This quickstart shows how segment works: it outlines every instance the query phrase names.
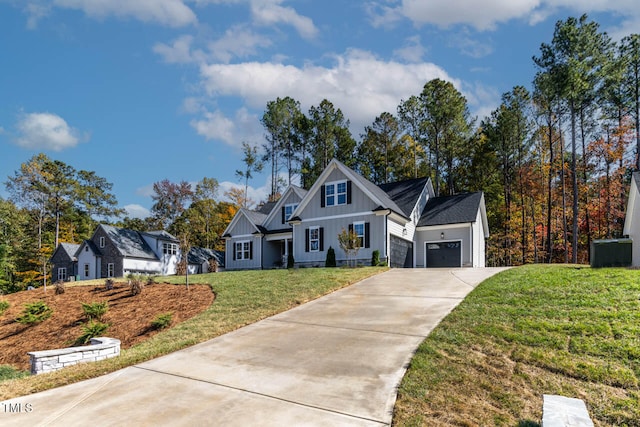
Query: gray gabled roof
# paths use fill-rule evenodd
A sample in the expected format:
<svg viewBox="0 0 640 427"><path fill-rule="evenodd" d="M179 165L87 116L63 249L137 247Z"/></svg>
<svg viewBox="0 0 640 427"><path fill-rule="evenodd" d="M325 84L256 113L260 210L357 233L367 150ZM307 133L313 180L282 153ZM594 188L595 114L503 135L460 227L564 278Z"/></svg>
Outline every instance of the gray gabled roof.
<svg viewBox="0 0 640 427"><path fill-rule="evenodd" d="M247 209L243 209L244 212L248 219L257 227L261 230L263 229L262 225L268 215L264 213L256 211L249 210Z"/></svg>
<svg viewBox="0 0 640 427"><path fill-rule="evenodd" d="M179 241L176 237L169 233L163 230L162 230L157 231L139 232L142 234L147 235L159 240L163 240L170 241L174 243L179 243Z"/></svg>
<svg viewBox="0 0 640 427"><path fill-rule="evenodd" d="M139 232L128 229L118 228L108 225L101 225L101 226L122 256L135 258L158 259L156 255L144 240Z"/></svg>
<svg viewBox="0 0 640 427"><path fill-rule="evenodd" d="M384 184L380 184L379 186L399 207L406 216L409 217L413 210L428 181L428 177L419 178Z"/></svg>
<svg viewBox="0 0 640 427"><path fill-rule="evenodd" d="M80 244L66 243L60 243L59 246L60 250L62 250L69 258L73 260L76 255L76 253L80 247L81 246Z"/></svg>
<svg viewBox="0 0 640 427"><path fill-rule="evenodd" d="M474 193L467 193L450 196L446 196L436 197L429 199L419 220L418 227L475 222L478 214L478 210L482 199L482 192L476 192Z"/></svg>
<svg viewBox="0 0 640 427"><path fill-rule="evenodd" d="M224 261L225 259L224 252L218 251L211 249L199 247L192 247L189 252L188 257L188 264L202 264L209 261L210 259L215 258L218 262L218 267L224 267Z"/></svg>

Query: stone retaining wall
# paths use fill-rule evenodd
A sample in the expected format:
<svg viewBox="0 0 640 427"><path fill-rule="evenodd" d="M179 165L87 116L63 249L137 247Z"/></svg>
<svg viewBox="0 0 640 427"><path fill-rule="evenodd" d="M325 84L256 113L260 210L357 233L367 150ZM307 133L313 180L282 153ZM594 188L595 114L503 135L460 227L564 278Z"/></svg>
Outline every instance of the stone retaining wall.
<svg viewBox="0 0 640 427"><path fill-rule="evenodd" d="M55 371L78 363L93 362L109 358L115 357L120 355L120 340L106 337L91 338L91 345L50 350L28 352L30 357L31 373L33 375Z"/></svg>

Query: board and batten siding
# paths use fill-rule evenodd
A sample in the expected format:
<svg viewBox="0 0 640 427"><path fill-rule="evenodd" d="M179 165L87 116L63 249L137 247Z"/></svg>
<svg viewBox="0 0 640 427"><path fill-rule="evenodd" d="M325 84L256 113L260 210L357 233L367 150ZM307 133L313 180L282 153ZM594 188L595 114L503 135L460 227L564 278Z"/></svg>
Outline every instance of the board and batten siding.
<svg viewBox="0 0 640 427"><path fill-rule="evenodd" d="M81 246L81 249L77 257L78 273L80 280L89 280L93 279L100 278L96 256L86 243ZM89 264L89 275L85 277L85 265Z"/></svg>
<svg viewBox="0 0 640 427"><path fill-rule="evenodd" d="M372 214L360 214L352 216L304 221L300 224L294 226L294 257L297 265L314 266L324 266L328 249L333 246L338 264L346 263L347 259L345 252L341 249L338 240L338 235L343 229L348 230L350 224L361 221L369 224L369 248L360 248L355 258L359 264L370 265L373 250L378 250L382 256L386 245L385 226L385 217ZM315 252L306 252L306 229L316 226L323 228L323 250Z"/></svg>
<svg viewBox="0 0 640 427"><path fill-rule="evenodd" d="M475 223L473 223L473 267L480 268L485 267L486 258L485 253L485 234L484 225L481 214L479 209L478 212Z"/></svg>
<svg viewBox="0 0 640 427"><path fill-rule="evenodd" d="M290 224L282 222L282 210L285 205L292 204L298 204L301 202L301 198L293 191L290 191L285 200L277 206L277 212L273 212L273 217L264 225L267 230L277 230L281 229L290 228Z"/></svg>
<svg viewBox="0 0 640 427"><path fill-rule="evenodd" d="M462 267L469 267L473 265L473 258L472 254L473 250L472 242L473 238L473 228L471 223L464 223L460 224L450 224L439 226L435 226L422 228L416 231L417 238L414 246L415 256L415 266L418 268L425 268L425 242L452 241L461 241L462 245ZM441 238L441 233L444 233L444 238Z"/></svg>
<svg viewBox="0 0 640 427"><path fill-rule="evenodd" d="M227 239L225 248L226 252L225 261L225 270L261 269L262 250L261 239L260 235L240 235ZM235 242L248 241L252 242L252 250L251 259L234 260Z"/></svg>
<svg viewBox="0 0 640 427"><path fill-rule="evenodd" d="M233 237L240 235L248 235L256 232L257 231L254 225L242 214L238 219L232 230L229 231L229 234Z"/></svg>

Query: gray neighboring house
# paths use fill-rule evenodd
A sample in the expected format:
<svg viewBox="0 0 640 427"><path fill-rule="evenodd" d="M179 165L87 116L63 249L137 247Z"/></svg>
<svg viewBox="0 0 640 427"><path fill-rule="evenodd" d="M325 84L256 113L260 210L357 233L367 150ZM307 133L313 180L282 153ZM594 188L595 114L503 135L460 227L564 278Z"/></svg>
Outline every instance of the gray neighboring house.
<svg viewBox="0 0 640 427"><path fill-rule="evenodd" d="M54 279L69 280L73 277L79 280L87 280L100 278L123 277L129 274L172 275L176 273L176 266L180 256L179 241L172 235L164 231L141 232L107 225L99 224L90 239L83 241L80 245L60 244L51 259L53 266L52 274ZM207 255L207 250L197 251L201 248L193 248L194 257L188 256L199 264L189 265L189 271L193 273L201 271L206 268L203 260Z"/></svg>
<svg viewBox="0 0 640 427"><path fill-rule="evenodd" d="M629 237L632 241L632 267L640 267L640 171L636 171L632 175L630 190L627 204L623 234Z"/></svg>
<svg viewBox="0 0 640 427"><path fill-rule="evenodd" d="M361 247L355 260L358 264L369 265L374 250L379 250L381 260L393 267L483 267L485 263L485 240L489 235L483 194L481 192L447 197L435 197L430 178L421 178L380 185L375 185L334 158L307 193L297 187L290 187L276 204L260 211L240 210L228 226L223 236L226 240L226 268L230 270L286 267L286 256L292 252L296 266L310 267L324 266L328 248L333 247L338 264L347 263L346 256L339 246L337 237L342 229L355 231L359 238Z"/></svg>

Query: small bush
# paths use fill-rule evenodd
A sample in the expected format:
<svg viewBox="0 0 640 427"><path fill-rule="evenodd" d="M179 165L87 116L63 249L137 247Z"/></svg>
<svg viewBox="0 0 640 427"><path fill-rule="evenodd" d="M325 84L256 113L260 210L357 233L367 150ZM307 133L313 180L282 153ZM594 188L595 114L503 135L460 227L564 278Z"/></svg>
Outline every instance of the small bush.
<svg viewBox="0 0 640 427"><path fill-rule="evenodd" d="M380 263L380 254L379 250L374 250L372 253L371 266L378 266Z"/></svg>
<svg viewBox="0 0 640 427"><path fill-rule="evenodd" d="M114 286L114 280L111 278L109 278L105 280L105 290L113 290Z"/></svg>
<svg viewBox="0 0 640 427"><path fill-rule="evenodd" d="M10 365L0 365L0 381L3 381L11 379L15 379L25 377L30 375L30 371L21 371Z"/></svg>
<svg viewBox="0 0 640 427"><path fill-rule="evenodd" d="M132 295L137 295L143 292L144 286L143 281L136 277L130 280L130 290Z"/></svg>
<svg viewBox="0 0 640 427"><path fill-rule="evenodd" d="M152 285L157 283L156 276L148 276L146 280L146 285Z"/></svg>
<svg viewBox="0 0 640 427"><path fill-rule="evenodd" d="M65 294L64 293L66 289L65 284L62 280L59 280L54 283L55 288L55 294L57 295L61 294Z"/></svg>
<svg viewBox="0 0 640 427"><path fill-rule="evenodd" d="M82 329L83 334L76 340L75 345L83 345L89 343L92 338L98 337L102 335L108 329L109 325L104 323L90 321L87 325L83 326Z"/></svg>
<svg viewBox="0 0 640 427"><path fill-rule="evenodd" d="M2 315L10 306L10 305L9 301L4 300L0 300L0 315Z"/></svg>
<svg viewBox="0 0 640 427"><path fill-rule="evenodd" d="M287 268L290 269L294 268L295 264L293 253L289 253L287 259Z"/></svg>
<svg viewBox="0 0 640 427"><path fill-rule="evenodd" d="M104 315L108 310L108 304L107 300L102 302L94 302L89 304L85 303L81 303L83 311L88 320L90 321L94 319L101 320Z"/></svg>
<svg viewBox="0 0 640 427"><path fill-rule="evenodd" d="M17 318L16 317L16 321L23 324L32 324L41 322L49 318L52 313L52 309L45 303L41 301L35 301L37 302L29 303L25 304L23 310L22 315Z"/></svg>
<svg viewBox="0 0 640 427"><path fill-rule="evenodd" d="M209 261L209 272L218 272L219 270L219 264L217 259L215 258L211 258Z"/></svg>
<svg viewBox="0 0 640 427"><path fill-rule="evenodd" d="M157 316L156 317L151 323L152 328L155 329L164 329L168 327L171 323L172 321L172 314L173 313L169 312L168 313L164 313Z"/></svg>
<svg viewBox="0 0 640 427"><path fill-rule="evenodd" d="M335 250L330 246L327 252L325 264L325 267L336 267L336 261Z"/></svg>

